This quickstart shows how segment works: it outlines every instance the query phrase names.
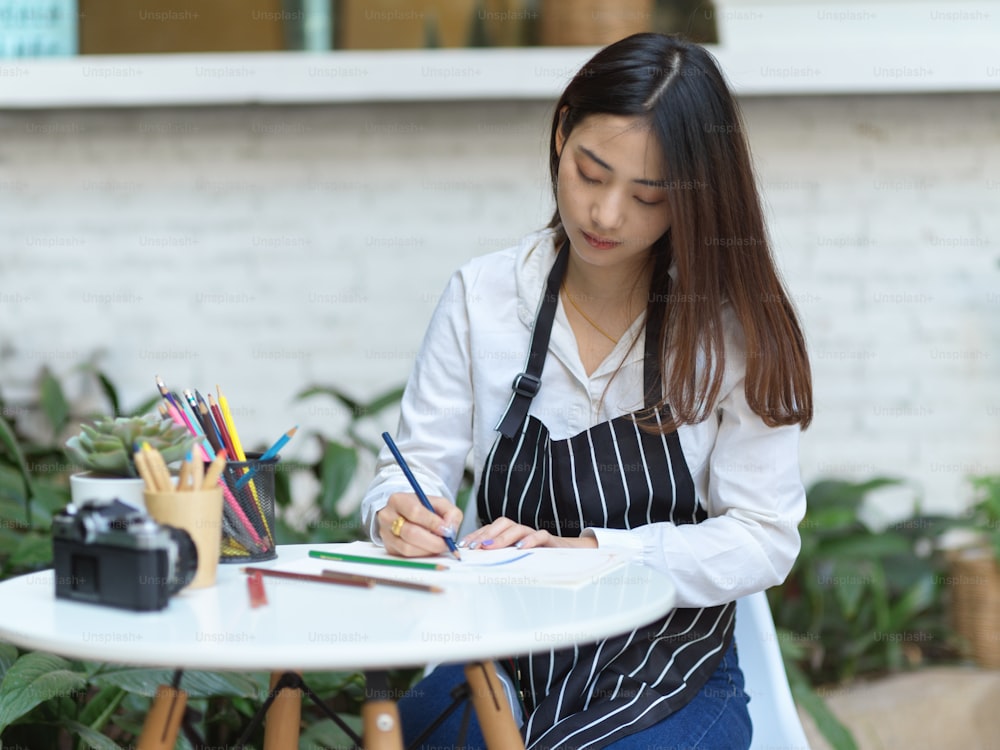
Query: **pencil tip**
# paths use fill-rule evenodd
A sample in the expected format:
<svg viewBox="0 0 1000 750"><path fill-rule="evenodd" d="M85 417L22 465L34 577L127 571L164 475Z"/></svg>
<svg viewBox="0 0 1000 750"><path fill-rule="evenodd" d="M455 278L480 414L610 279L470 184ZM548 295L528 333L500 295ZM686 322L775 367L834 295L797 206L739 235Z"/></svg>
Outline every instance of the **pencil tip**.
<svg viewBox="0 0 1000 750"><path fill-rule="evenodd" d="M459 553L457 549L452 551L452 553L456 560L461 561L461 558Z"/></svg>

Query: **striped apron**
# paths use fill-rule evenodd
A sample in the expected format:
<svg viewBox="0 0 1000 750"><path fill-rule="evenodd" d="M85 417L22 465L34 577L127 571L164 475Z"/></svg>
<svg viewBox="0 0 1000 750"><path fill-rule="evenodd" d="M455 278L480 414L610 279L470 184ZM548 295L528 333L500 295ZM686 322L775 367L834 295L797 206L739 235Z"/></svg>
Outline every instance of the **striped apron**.
<svg viewBox="0 0 1000 750"><path fill-rule="evenodd" d="M625 414L564 440L552 440L545 425L527 413L532 397L537 393L569 250L564 245L551 270L534 327L525 371L514 379L514 393L497 428L500 434L487 458L477 494L477 511L483 525L501 517L561 536L576 537L586 527L628 529L655 522L699 523L708 517L698 500L676 431L666 435L646 433L637 427L636 414ZM528 715L523 728L527 750L600 748L659 722L691 700L715 670L732 638L735 607L734 603L701 609L677 608L661 619L622 635L587 644L517 658L516 671ZM662 319L647 321L644 372L646 394L660 392L660 369L655 334ZM647 410L656 402L646 395Z"/></svg>

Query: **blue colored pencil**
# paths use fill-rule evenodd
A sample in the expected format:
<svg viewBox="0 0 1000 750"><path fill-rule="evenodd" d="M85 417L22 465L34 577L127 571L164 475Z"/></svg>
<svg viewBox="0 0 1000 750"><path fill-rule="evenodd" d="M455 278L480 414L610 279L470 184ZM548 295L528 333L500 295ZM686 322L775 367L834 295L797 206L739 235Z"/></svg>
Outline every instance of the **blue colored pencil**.
<svg viewBox="0 0 1000 750"><path fill-rule="evenodd" d="M297 432L298 426L296 425L281 436L259 459L261 461L269 460L275 457L284 446Z"/></svg>
<svg viewBox="0 0 1000 750"><path fill-rule="evenodd" d="M427 509L436 514L436 512L426 495L420 486L405 460L388 432L383 432L382 437L389 448L394 458L421 502ZM461 558L456 545L452 538L445 536L444 539L450 551L456 560L461 560Z"/></svg>
<svg viewBox="0 0 1000 750"><path fill-rule="evenodd" d="M265 461L274 458L289 440L293 437L299 427L296 425L281 436L257 461ZM256 471L256 465L253 465L246 474L242 475L236 483L236 488L240 489L248 483Z"/></svg>

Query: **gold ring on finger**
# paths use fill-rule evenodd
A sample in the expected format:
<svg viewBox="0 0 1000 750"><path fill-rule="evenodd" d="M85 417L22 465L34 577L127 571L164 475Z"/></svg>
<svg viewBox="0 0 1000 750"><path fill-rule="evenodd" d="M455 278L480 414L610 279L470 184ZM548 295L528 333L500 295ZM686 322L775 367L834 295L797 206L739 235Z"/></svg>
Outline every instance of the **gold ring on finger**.
<svg viewBox="0 0 1000 750"><path fill-rule="evenodd" d="M400 537L403 526L406 522L406 519L400 515L393 522L391 526L391 533L396 537Z"/></svg>

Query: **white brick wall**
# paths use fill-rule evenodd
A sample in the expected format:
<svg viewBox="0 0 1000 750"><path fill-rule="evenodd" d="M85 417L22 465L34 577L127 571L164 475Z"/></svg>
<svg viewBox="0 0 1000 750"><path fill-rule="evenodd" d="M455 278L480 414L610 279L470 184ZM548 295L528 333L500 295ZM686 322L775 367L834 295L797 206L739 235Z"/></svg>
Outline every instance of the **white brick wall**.
<svg viewBox="0 0 1000 750"><path fill-rule="evenodd" d="M174 388L224 386L246 444L264 445L294 423L334 433L341 422L326 402L291 403L291 396L306 385L325 382L364 398L404 381L433 304L448 276L465 258L505 246L549 218L545 141L550 106L536 103L476 102L263 108L24 112L0 114L0 387L9 399L23 393L44 363L79 386L73 367L96 351L131 405L151 394L157 372ZM743 101L780 262L804 320L813 355L817 405L815 425L803 436L802 467L807 481L828 475L862 478L882 472L915 480L929 509L958 510L967 502L966 473L1000 470L1000 240L1000 112L992 95L759 98ZM312 448L301 440L292 454Z"/></svg>

